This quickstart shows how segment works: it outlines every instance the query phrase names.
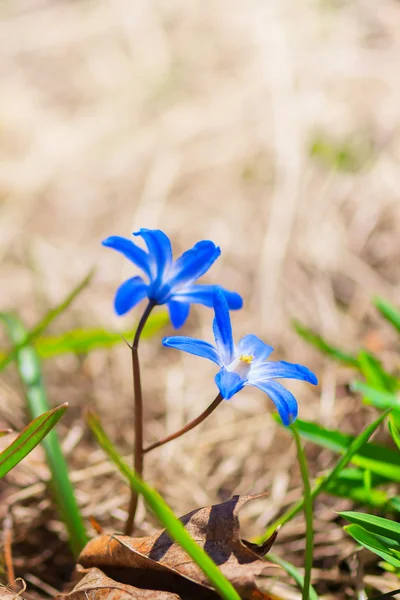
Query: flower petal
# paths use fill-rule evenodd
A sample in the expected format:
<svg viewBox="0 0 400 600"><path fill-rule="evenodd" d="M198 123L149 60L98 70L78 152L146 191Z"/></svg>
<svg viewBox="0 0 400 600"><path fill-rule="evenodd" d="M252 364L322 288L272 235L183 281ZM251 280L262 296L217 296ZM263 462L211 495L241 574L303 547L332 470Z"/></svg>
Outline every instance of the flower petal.
<svg viewBox="0 0 400 600"><path fill-rule="evenodd" d="M152 276L149 261L149 255L130 240L120 236L111 236L101 242L103 246L112 248L121 253L146 273L151 280Z"/></svg>
<svg viewBox="0 0 400 600"><path fill-rule="evenodd" d="M229 399L244 387L246 380L242 379L237 373L228 371L226 369L222 368L215 377L216 384L220 391L223 398L225 399Z"/></svg>
<svg viewBox="0 0 400 600"><path fill-rule="evenodd" d="M296 419L298 412L298 405L296 400L292 393L290 392L280 384L274 381L259 381L249 381L248 384L258 387L259 389L268 394L276 406L283 423L286 426L290 425Z"/></svg>
<svg viewBox="0 0 400 600"><path fill-rule="evenodd" d="M196 303L204 305L208 307L213 307L213 298L217 288L221 289L227 301L230 310L234 310L242 308L243 302L242 298L238 293L227 290L226 289L216 285L193 284L186 287L181 291L176 292L174 296L192 303Z"/></svg>
<svg viewBox="0 0 400 600"><path fill-rule="evenodd" d="M234 360L234 347L231 324L228 305L223 292L218 288L214 295L214 305L215 317L213 323L213 329L216 346L221 357L222 361L225 366L229 365Z"/></svg>
<svg viewBox="0 0 400 600"><path fill-rule="evenodd" d="M148 289L148 285L144 282L142 278L137 276L129 279L122 284L118 289L115 296L114 303L115 310L118 315L124 315L132 308L139 303L142 299L146 297Z"/></svg>
<svg viewBox="0 0 400 600"><path fill-rule="evenodd" d="M171 321L174 328L177 329L181 327L185 322L189 314L190 304L185 302L180 302L172 300L167 303L169 311Z"/></svg>
<svg viewBox="0 0 400 600"><path fill-rule="evenodd" d="M193 248L183 253L181 257L176 260L172 267L170 276L167 282L170 288L176 287L178 289L188 283L193 282L205 273L211 266L220 254L220 248L216 246L212 241L204 240L195 244Z"/></svg>
<svg viewBox="0 0 400 600"><path fill-rule="evenodd" d="M253 365L255 365L260 362L260 363L264 363L273 351L272 347L266 344L259 338L252 334L250 334L243 337L239 342L237 347L240 354L249 355L254 357ZM253 372L254 367L252 367Z"/></svg>
<svg viewBox="0 0 400 600"><path fill-rule="evenodd" d="M195 355L206 358L221 366L221 361L216 349L213 345L201 340L184 336L173 336L171 337L167 337L163 339L162 344L167 347L175 348L182 351Z"/></svg>
<svg viewBox="0 0 400 600"><path fill-rule="evenodd" d="M136 236L140 236L144 239L149 251L149 263L152 274L152 279L155 284L159 285L165 272L168 271L172 263L172 252L170 240L165 233L160 230L153 230L143 228L133 234Z"/></svg>
<svg viewBox="0 0 400 600"><path fill-rule="evenodd" d="M284 361L278 361L274 362L272 361L261 365L256 365L252 370L249 378L253 381L258 380L266 381L270 379L286 378L291 379L303 380L314 385L318 385L318 380L314 373L305 366Z"/></svg>

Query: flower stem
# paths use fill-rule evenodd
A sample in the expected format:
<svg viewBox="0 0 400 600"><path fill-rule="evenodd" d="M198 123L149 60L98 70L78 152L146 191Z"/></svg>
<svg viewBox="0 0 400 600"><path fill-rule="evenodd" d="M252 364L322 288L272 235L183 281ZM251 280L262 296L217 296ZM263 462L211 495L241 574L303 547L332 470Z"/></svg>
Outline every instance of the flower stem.
<svg viewBox="0 0 400 600"><path fill-rule="evenodd" d="M189 431L198 425L206 419L219 405L223 399L220 393L218 395L205 411L193 420L189 422L186 426L174 433L154 443L143 450L143 454L144 454L169 442L179 437L185 433Z"/></svg>
<svg viewBox="0 0 400 600"><path fill-rule="evenodd" d="M131 346L134 398L134 430L135 434L134 451L134 469L139 476L142 476L143 472L143 406L138 349L140 337L147 320L151 312L155 305L154 301L150 300L146 307L140 320ZM125 528L125 535L131 535L134 527L134 522L138 501L138 495L134 488L131 488L131 496L127 522Z"/></svg>
<svg viewBox="0 0 400 600"><path fill-rule="evenodd" d="M305 560L305 565L304 580L302 594L302 600L309 600L311 579L311 575L313 560L313 499L311 491L308 468L304 450L302 446L300 437L295 423L290 427L295 440L299 465L304 489L304 512L306 523L306 537Z"/></svg>

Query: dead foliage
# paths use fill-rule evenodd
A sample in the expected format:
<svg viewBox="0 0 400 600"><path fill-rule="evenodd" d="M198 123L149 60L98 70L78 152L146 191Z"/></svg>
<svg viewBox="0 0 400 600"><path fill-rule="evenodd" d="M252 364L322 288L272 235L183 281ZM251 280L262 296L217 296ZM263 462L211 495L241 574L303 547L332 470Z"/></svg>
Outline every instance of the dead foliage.
<svg viewBox="0 0 400 600"><path fill-rule="evenodd" d="M382 344L368 333L380 326L370 305L371 294L380 294L398 303L400 206L399 199L399 96L400 4L390 0L375 2L233 0L229 2L167 2L15 0L3 3L0 23L2 88L1 103L0 247L2 309L17 308L30 326L94 264L100 266L93 287L52 332L56 334L82 324L115 328L110 305L116 286L131 272L124 263L99 251L99 240L112 233L126 235L141 226L164 228L171 235L176 253L205 237L221 245L222 255L209 278L244 294L246 310L234 315L237 336L254 332L277 348L276 358L304 362L319 373L321 389L301 391L300 416L357 434L369 417L347 389L349 374L319 359L289 328L290 317L296 317L347 348L356 349L363 338L374 349ZM267 414L271 408L256 391L248 389L213 415L208 424L147 458L146 476L181 515L191 507L211 504L239 492L270 490L268 503L253 504L245 526L254 533L301 495L293 447ZM109 531L118 530L126 517L127 490L86 434L81 418L82 404L95 404L123 451L130 454L132 402L130 359L123 346L84 357L66 356L45 365L49 396L54 403L71 402L71 412L58 428L84 517L94 516ZM9 505L15 514L14 560L16 572L47 597L43 584L59 587L68 576L71 558L58 515L54 512L46 484L48 474L42 457L27 459L0 488L0 519ZM192 357L169 358L156 342L142 346L148 444L185 424L210 402L214 389L212 372ZM325 583L321 595L340 580L338 557L347 556L349 542L336 522L316 514L316 577ZM11 368L0 377L0 413L5 426L20 430L25 424L25 400ZM281 532L278 554L303 567L304 529L301 516ZM312 475L317 476L331 465L332 454L308 447ZM209 312L195 310L187 327L211 333ZM396 341L383 329L385 362L391 360ZM141 510L139 522L143 534L153 533L153 522ZM343 503L322 498L318 504L333 515ZM137 315L129 315L123 327L132 325ZM159 358L155 377L152 359ZM27 575L43 582L33 585Z"/></svg>
<svg viewBox="0 0 400 600"><path fill-rule="evenodd" d="M84 575L71 593L57 596L57 600L84 600L88 597L122 599L151 597L160 600L171 600L175 598L217 598L208 579L198 566L177 543L172 540L164 528L155 535L135 538L116 535L101 535L90 541L80 555L77 572ZM272 545L276 536L259 546L241 539L238 513L245 503L260 496L236 496L225 502L192 511L180 518L187 531L214 561L243 598L249 600L275 600L270 594L260 591L255 577L276 574L276 566L262 558Z"/></svg>

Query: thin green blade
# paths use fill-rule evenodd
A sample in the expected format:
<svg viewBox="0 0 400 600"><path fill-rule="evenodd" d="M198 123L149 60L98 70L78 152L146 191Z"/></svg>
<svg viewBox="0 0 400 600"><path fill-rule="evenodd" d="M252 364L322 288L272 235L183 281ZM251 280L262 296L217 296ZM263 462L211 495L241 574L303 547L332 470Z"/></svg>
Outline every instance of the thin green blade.
<svg viewBox="0 0 400 600"><path fill-rule="evenodd" d="M389 418L388 425L389 430L390 434L398 449L400 452L400 433L398 429L396 424L393 419Z"/></svg>
<svg viewBox="0 0 400 600"><path fill-rule="evenodd" d="M40 337L35 341L35 346L41 358L50 358L67 353L82 354L86 354L93 350L109 348L113 346L124 342L124 339L131 342L135 333L135 329L128 330L121 333L117 332L110 332L102 328L86 328L82 329L75 329L63 334L56 336L48 336ZM150 316L146 324L142 334L143 339L150 338L168 324L169 318L166 311L161 311Z"/></svg>
<svg viewBox="0 0 400 600"><path fill-rule="evenodd" d="M344 518L352 524L360 525L362 527L368 532L372 534L380 535L395 541L400 546L400 524L394 521L373 515L351 511L346 511L338 513Z"/></svg>
<svg viewBox="0 0 400 600"><path fill-rule="evenodd" d="M13 468L35 448L54 427L67 409L69 403L65 403L41 415L32 421L8 447L0 453L0 479Z"/></svg>
<svg viewBox="0 0 400 600"><path fill-rule="evenodd" d="M400 482L400 464L398 452L377 444L371 443L366 444L351 456L351 463L364 469L367 469L380 476L384 476L392 481ZM314 423L298 420L296 422L298 430L301 436L310 441L318 445L329 449L335 452L346 453L356 438L350 435L341 433L340 431L326 429Z"/></svg>
<svg viewBox="0 0 400 600"><path fill-rule="evenodd" d="M360 370L364 376L368 385L382 391L395 392L399 387L399 382L395 377L388 373L387 373L379 359L369 352L363 350L359 352L358 359Z"/></svg>
<svg viewBox="0 0 400 600"><path fill-rule="evenodd" d="M367 442L391 411L386 411L368 426L355 438L351 442L345 453L339 460L331 471L326 476L319 479L312 491L312 498L315 499L319 494L327 489L336 479L346 466ZM264 535L256 540L257 543L262 543L270 537L277 528L290 520L302 510L304 503L304 499L302 499L291 507L269 526ZM295 422L299 425L299 421Z"/></svg>
<svg viewBox="0 0 400 600"><path fill-rule="evenodd" d="M42 441L52 478L51 482L53 494L61 517L68 531L70 545L74 554L78 555L88 540L83 522L75 496L74 489L69 478L68 467L60 445L57 434L53 429ZM17 348L16 359L18 371L25 388L27 405L32 418L36 418L51 408L48 401L42 374L40 360L36 351L32 346L26 344L28 333L22 322L17 316L9 314L0 314L0 319L5 323L8 334Z"/></svg>
<svg viewBox="0 0 400 600"><path fill-rule="evenodd" d="M226 579L213 561L196 543L187 532L182 523L175 515L156 490L147 485L121 458L104 431L97 416L89 412L88 419L88 424L99 444L119 470L137 492L142 495L166 529L172 538L176 540L187 553L203 571L213 584L224 600L240 600L240 597L230 582Z"/></svg>
<svg viewBox="0 0 400 600"><path fill-rule="evenodd" d="M39 322L31 331L25 333L23 337L19 336L18 340L14 340L14 348L6 355L0 359L0 371L4 369L8 364L17 358L18 351L25 345L27 345L31 343L46 330L50 323L66 310L75 299L87 286L90 282L94 274L92 269L84 278L67 296L62 302L52 309L48 311L44 317ZM7 315L3 315L3 320L7 320Z"/></svg>
<svg viewBox="0 0 400 600"><path fill-rule="evenodd" d="M388 479L371 473L371 487L365 486L365 477L366 471L356 468L345 468L335 479L332 483L326 486L325 491L330 494L337 497L347 498L358 504L361 504L382 510L399 512L400 496L391 496L384 490L380 489L376 489L376 486L391 483Z"/></svg>
<svg viewBox="0 0 400 600"><path fill-rule="evenodd" d="M391 408L395 411L400 412L400 399L394 394L390 392L378 390L362 382L356 381L351 384L351 389L362 394L370 404L377 408L385 410Z"/></svg>
<svg viewBox="0 0 400 600"><path fill-rule="evenodd" d="M304 583L304 579L302 575L294 565L286 561L280 557L273 553L269 552L268 555L268 559L272 562L282 567L286 572L296 583L301 589L303 589ZM309 600L318 600L318 596L313 586L310 586L309 591Z"/></svg>
<svg viewBox="0 0 400 600"><path fill-rule="evenodd" d="M358 369L358 362L357 358L347 353L331 344L320 335L305 326L299 322L295 320L292 325L299 336L325 354L338 361L350 367Z"/></svg>
<svg viewBox="0 0 400 600"><path fill-rule="evenodd" d="M400 313L398 309L393 305L389 302L380 297L376 297L373 301L374 304L378 310L386 320L388 320L399 333L400 331Z"/></svg>
<svg viewBox="0 0 400 600"><path fill-rule="evenodd" d="M344 527L344 530L360 544L372 552L376 554L392 565L398 568L400 567L400 561L397 555L387 543L391 541L369 533L362 527L355 524Z"/></svg>

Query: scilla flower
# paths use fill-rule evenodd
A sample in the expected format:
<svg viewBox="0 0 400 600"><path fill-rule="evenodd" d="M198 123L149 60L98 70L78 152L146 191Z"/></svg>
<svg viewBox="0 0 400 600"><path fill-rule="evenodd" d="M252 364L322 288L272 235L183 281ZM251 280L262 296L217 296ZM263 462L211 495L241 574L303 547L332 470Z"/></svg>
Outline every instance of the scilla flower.
<svg viewBox="0 0 400 600"><path fill-rule="evenodd" d="M178 336L164 338L163 345L174 348L209 359L221 368L214 379L223 398L229 399L247 385L252 385L267 393L275 404L277 408L283 423L287 426L297 418L298 408L297 402L293 394L283 387L276 379L285 378L303 380L316 385L318 381L316 376L304 366L283 361L271 362L266 362L273 348L263 342L256 336L251 334L242 338L236 347L233 340L231 324L228 306L223 291L217 290L214 296L214 307L215 315L213 326L215 346L204 341L188 337Z"/></svg>
<svg viewBox="0 0 400 600"><path fill-rule="evenodd" d="M194 282L208 270L220 254L220 248L210 241L205 240L199 242L191 249L182 254L177 260L173 261L170 239L161 230L141 229L133 235L142 237L147 247L147 252L128 239L118 236L112 236L101 242L104 246L112 248L121 253L143 271L148 281L139 276L132 277L123 283L117 290L114 303L115 309L118 315L124 315L146 297L154 304L167 304L173 326L177 328L183 325L188 316L191 303L197 303L212 307L214 293L217 286L195 284ZM236 293L222 290L230 309L238 309L242 307L242 298Z"/></svg>

